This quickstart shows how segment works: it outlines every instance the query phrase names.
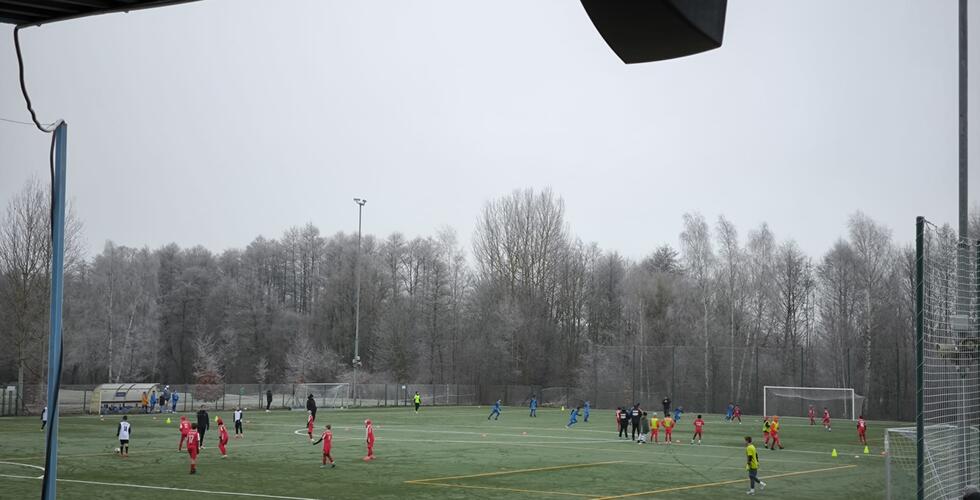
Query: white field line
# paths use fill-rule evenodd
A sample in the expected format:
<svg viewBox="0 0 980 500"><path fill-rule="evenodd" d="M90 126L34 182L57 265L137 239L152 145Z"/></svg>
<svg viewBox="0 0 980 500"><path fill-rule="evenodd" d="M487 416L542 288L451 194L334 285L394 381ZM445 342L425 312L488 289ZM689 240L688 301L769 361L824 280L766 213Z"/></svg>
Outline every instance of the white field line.
<svg viewBox="0 0 980 500"><path fill-rule="evenodd" d="M315 498L284 496L254 493L206 490L182 488L122 483L105 482L58 478L57 481L61 482L93 485L142 489L196 493L215 495L233 496L287 500L320 500ZM0 475L4 477L20 479L32 479L36 480L44 478L43 476L39 477Z"/></svg>

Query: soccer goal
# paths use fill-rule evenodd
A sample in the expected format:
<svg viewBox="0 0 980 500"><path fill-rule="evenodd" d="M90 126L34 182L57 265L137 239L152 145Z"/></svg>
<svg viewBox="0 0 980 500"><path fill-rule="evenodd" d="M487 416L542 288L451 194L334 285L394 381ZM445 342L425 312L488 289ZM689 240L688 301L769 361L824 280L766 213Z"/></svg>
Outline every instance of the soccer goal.
<svg viewBox="0 0 980 500"><path fill-rule="evenodd" d="M350 383L307 383L293 385L293 393L289 405L291 409L305 410L309 395L313 395L318 408L342 408L346 406L349 401L348 396L350 389Z"/></svg>
<svg viewBox="0 0 980 500"><path fill-rule="evenodd" d="M966 457L961 451L965 443L959 442L963 440L975 442L980 438L980 433L975 426L965 431L954 425L938 424L923 427L924 438L923 445L924 498L947 499L962 497L963 479L960 472L971 467L976 468L977 464L969 464ZM916 499L917 433L916 427L886 428L884 444L886 491L886 500Z"/></svg>
<svg viewBox="0 0 980 500"><path fill-rule="evenodd" d="M815 418L819 421L822 417L824 408L828 409L832 418L842 418L854 420L860 415L864 400L863 396L856 394L853 388L827 388L780 386L764 386L763 409L764 415L794 416L803 417L808 416L810 405L814 407Z"/></svg>

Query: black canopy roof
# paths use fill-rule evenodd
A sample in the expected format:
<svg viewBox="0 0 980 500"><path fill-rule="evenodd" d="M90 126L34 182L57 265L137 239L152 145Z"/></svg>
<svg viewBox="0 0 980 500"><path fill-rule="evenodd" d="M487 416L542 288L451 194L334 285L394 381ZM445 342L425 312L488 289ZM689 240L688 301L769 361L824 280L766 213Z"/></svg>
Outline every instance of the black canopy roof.
<svg viewBox="0 0 980 500"><path fill-rule="evenodd" d="M122 12L190 2L195 0L0 0L0 23L20 25L36 25L76 18L115 12Z"/></svg>

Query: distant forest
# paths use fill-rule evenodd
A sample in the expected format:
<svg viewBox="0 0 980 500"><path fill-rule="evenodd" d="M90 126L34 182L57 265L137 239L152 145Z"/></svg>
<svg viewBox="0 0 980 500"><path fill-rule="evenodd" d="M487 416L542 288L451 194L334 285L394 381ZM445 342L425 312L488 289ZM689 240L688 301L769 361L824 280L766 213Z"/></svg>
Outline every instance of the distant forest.
<svg viewBox="0 0 980 500"><path fill-rule="evenodd" d="M472 242L460 242L451 227L432 235L364 235L359 260L356 233L323 234L311 224L289 228L278 238L256 237L247 247L216 253L202 247L132 248L107 242L99 255L85 256L79 250L83 227L76 214L70 213L66 265L64 383L87 384L114 381L277 383L349 381L353 354L356 265L361 269L360 348L363 365L361 381L559 386L586 385L596 376L619 378L624 364L595 355L607 348L682 346L699 354L694 383L708 404L752 398L746 359L757 348L783 350L794 359L802 357L822 383L855 388L873 409L915 381L893 368L897 354L906 360L913 350L914 256L910 230L898 237L867 215L856 211L823 256L808 256L790 239L779 239L764 222L742 233L727 217L685 213L677 243L651 247L648 256L637 261L577 238L566 220L563 200L555 192L522 189L487 202L477 220ZM46 184L31 180L3 209L0 231L0 381L42 383L45 376L49 289L49 198ZM977 235L978 217L973 216L970 227Z"/></svg>

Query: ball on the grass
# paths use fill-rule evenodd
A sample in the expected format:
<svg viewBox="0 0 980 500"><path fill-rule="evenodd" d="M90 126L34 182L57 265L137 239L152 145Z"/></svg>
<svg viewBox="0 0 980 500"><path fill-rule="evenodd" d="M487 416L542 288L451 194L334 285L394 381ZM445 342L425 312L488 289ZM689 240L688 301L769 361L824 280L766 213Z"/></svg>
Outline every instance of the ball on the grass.
<svg viewBox="0 0 980 500"><path fill-rule="evenodd" d="M116 448L115 447L114 452L118 454L119 452L120 454L121 450L120 448Z"/></svg>

